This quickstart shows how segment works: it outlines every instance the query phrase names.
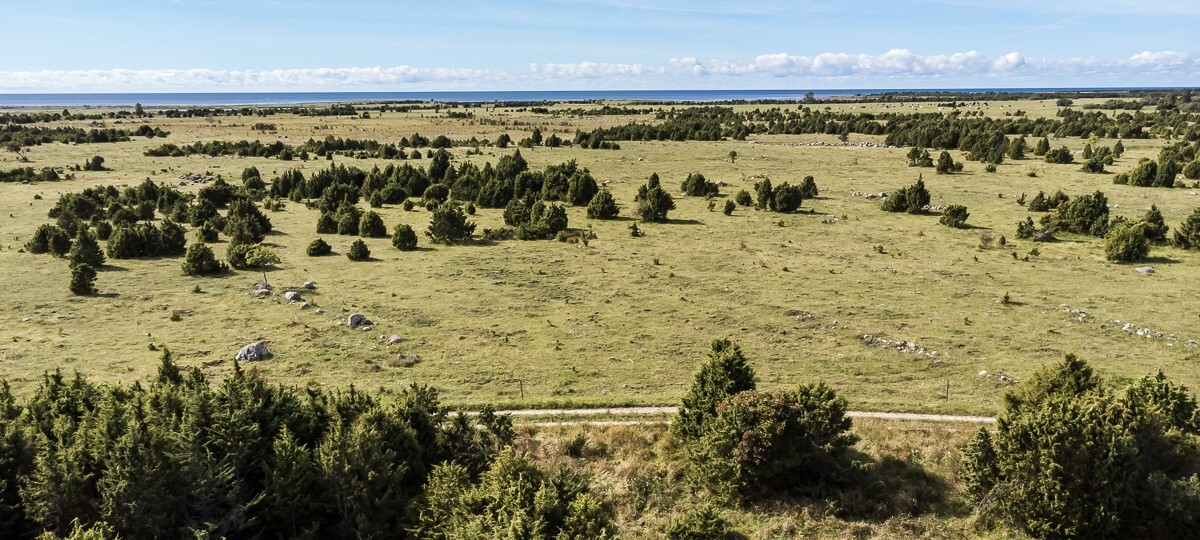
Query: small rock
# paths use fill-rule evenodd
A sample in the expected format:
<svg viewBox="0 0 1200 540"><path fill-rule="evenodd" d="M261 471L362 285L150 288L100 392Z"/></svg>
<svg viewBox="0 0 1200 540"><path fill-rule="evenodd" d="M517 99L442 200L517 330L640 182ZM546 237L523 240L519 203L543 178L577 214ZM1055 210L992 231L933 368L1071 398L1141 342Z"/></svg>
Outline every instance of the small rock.
<svg viewBox="0 0 1200 540"><path fill-rule="evenodd" d="M257 342L245 346L239 351L235 357L237 361L255 361L268 359L272 357L264 342Z"/></svg>
<svg viewBox="0 0 1200 540"><path fill-rule="evenodd" d="M361 328L364 331L371 331L374 329L373 326L365 326Z"/></svg>
<svg viewBox="0 0 1200 540"><path fill-rule="evenodd" d="M317 308L315 311L315 313L321 315L321 314L325 314L325 310L321 308Z"/></svg>
<svg viewBox="0 0 1200 540"><path fill-rule="evenodd" d="M23 319L22 317L22 322L28 322L32 320L31 317L24 317Z"/></svg>
<svg viewBox="0 0 1200 540"><path fill-rule="evenodd" d="M259 288L259 289L254 290L252 294L257 297L267 296L270 295L270 290L266 289Z"/></svg>
<svg viewBox="0 0 1200 540"><path fill-rule="evenodd" d="M1145 274L1154 274L1155 272L1154 267L1145 266L1143 267L1137 267L1135 270L1140 273Z"/></svg>
<svg viewBox="0 0 1200 540"><path fill-rule="evenodd" d="M301 294L295 291L288 291L284 293L284 299L290 302L297 302L301 300Z"/></svg>
<svg viewBox="0 0 1200 540"><path fill-rule="evenodd" d="M297 306L301 309L305 309L309 307L309 303L305 302L302 302Z"/></svg>
<svg viewBox="0 0 1200 540"><path fill-rule="evenodd" d="M303 284L303 288L310 290L312 290L316 288L316 286L314 282L308 281Z"/></svg>
<svg viewBox="0 0 1200 540"><path fill-rule="evenodd" d="M390 345L396 344L402 342L403 340L404 339L397 335L391 335L387 340L387 344Z"/></svg>

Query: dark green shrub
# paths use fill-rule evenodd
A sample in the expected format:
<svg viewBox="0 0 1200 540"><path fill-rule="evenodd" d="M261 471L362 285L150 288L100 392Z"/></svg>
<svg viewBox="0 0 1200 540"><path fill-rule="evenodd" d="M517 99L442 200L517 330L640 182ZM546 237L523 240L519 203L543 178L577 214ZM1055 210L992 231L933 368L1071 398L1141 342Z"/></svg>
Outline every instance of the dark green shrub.
<svg viewBox="0 0 1200 540"><path fill-rule="evenodd" d="M411 251L416 249L418 240L416 233L410 225L404 224L398 224L395 228L392 238L392 242L393 246L402 251Z"/></svg>
<svg viewBox="0 0 1200 540"><path fill-rule="evenodd" d="M715 183L709 182L701 173L690 173L687 177L681 184L681 190L685 195L705 197L710 196L714 196L718 194L718 187Z"/></svg>
<svg viewBox="0 0 1200 540"><path fill-rule="evenodd" d="M1142 222L1144 225L1144 232L1147 239L1154 243L1165 243L1167 240L1167 235L1170 227L1166 225L1162 214L1156 205L1152 205L1143 217Z"/></svg>
<svg viewBox="0 0 1200 540"><path fill-rule="evenodd" d="M750 193L743 189L738 192L735 196L735 201L738 205L745 206L750 206L754 204L754 200Z"/></svg>
<svg viewBox="0 0 1200 540"><path fill-rule="evenodd" d="M1200 179L1200 159L1198 159L1190 162L1183 168L1182 173L1185 178L1189 180L1196 180Z"/></svg>
<svg viewBox="0 0 1200 540"><path fill-rule="evenodd" d="M997 166L994 164L989 163L985 167L985 172L992 173L998 172L997 171Z"/></svg>
<svg viewBox="0 0 1200 540"><path fill-rule="evenodd" d="M784 213L791 213L796 211L802 203L803 199L801 187L789 185L786 181L773 189L772 199L769 207L774 211Z"/></svg>
<svg viewBox="0 0 1200 540"><path fill-rule="evenodd" d="M411 200L405 199L402 206L404 211L408 212L413 210L416 204Z"/></svg>
<svg viewBox="0 0 1200 540"><path fill-rule="evenodd" d="M962 451L961 470L959 474L959 480L964 490L974 503L978 503L994 488L998 475L998 460L992 442L990 433L987 428L980 427Z"/></svg>
<svg viewBox="0 0 1200 540"><path fill-rule="evenodd" d="M227 260L232 267L238 269L260 268L280 264L281 260L277 253L262 244L246 245L248 244L231 244L228 250Z"/></svg>
<svg viewBox="0 0 1200 540"><path fill-rule="evenodd" d="M585 169L578 171L570 177L568 189L566 195L566 200L575 206L581 206L588 205L600 191L600 187L589 171Z"/></svg>
<svg viewBox="0 0 1200 540"><path fill-rule="evenodd" d="M1039 156L1043 156L1047 154L1050 150L1050 144L1047 138L1042 138L1036 145L1033 153Z"/></svg>
<svg viewBox="0 0 1200 540"><path fill-rule="evenodd" d="M66 238L69 245L70 239L63 230L55 225L43 224L38 227L31 238L25 243L24 248L26 252L33 254L44 254L50 252L51 242L52 238L60 237Z"/></svg>
<svg viewBox="0 0 1200 540"><path fill-rule="evenodd" d="M96 235L97 239L101 241L106 241L110 236L113 230L112 225L106 221L99 221L95 223Z"/></svg>
<svg viewBox="0 0 1200 540"><path fill-rule="evenodd" d="M708 357L697 373L691 386L683 398L676 419L671 428L673 433L686 443L696 440L703 434L705 425L716 413L717 406L729 396L756 388L755 375L739 346L727 340L713 340Z"/></svg>
<svg viewBox="0 0 1200 540"><path fill-rule="evenodd" d="M1039 191L1032 200L1030 200L1027 207L1030 211L1041 212L1049 211L1051 209L1043 191Z"/></svg>
<svg viewBox="0 0 1200 540"><path fill-rule="evenodd" d="M1026 220L1018 223L1016 234L1018 239L1032 239L1037 232L1037 229L1031 217L1027 216Z"/></svg>
<svg viewBox="0 0 1200 540"><path fill-rule="evenodd" d="M913 167L934 167L934 162L928 150L920 147L912 147L906 156L908 161L908 166Z"/></svg>
<svg viewBox="0 0 1200 540"><path fill-rule="evenodd" d="M617 537L609 513L601 503L589 493L587 478L566 468L545 472L512 449L508 448L500 451L488 469L474 481L471 472L464 466L452 461L438 465L430 474L426 496L418 515L418 525L412 532L414 538L466 539L471 538L520 538L529 540L606 539Z"/></svg>
<svg viewBox="0 0 1200 540"><path fill-rule="evenodd" d="M91 266L87 264L81 264L71 267L71 276L69 286L69 290L76 295L90 295L95 294L95 282L97 275L96 270Z"/></svg>
<svg viewBox="0 0 1200 540"><path fill-rule="evenodd" d="M384 223L380 215L373 211L367 211L361 218L359 222L358 229L359 235L363 237L378 238L387 237L387 232Z"/></svg>
<svg viewBox="0 0 1200 540"><path fill-rule="evenodd" d="M338 223L330 213L322 212L317 222L316 231L319 234L337 234L338 230Z"/></svg>
<svg viewBox="0 0 1200 540"><path fill-rule="evenodd" d="M308 256L321 256L330 254L332 251L332 246L321 238L317 238L309 244L306 251Z"/></svg>
<svg viewBox="0 0 1200 540"><path fill-rule="evenodd" d="M756 207L761 210L769 210L774 201L772 184L769 178L764 179L755 183L754 187L756 194Z"/></svg>
<svg viewBox="0 0 1200 540"><path fill-rule="evenodd" d="M424 192L422 198L425 202L432 201L437 201L438 203L442 203L449 199L450 192L449 188L443 184L431 184Z"/></svg>
<svg viewBox="0 0 1200 540"><path fill-rule="evenodd" d="M160 241L157 255L171 256L184 255L186 244L186 232L182 226L169 219L165 219L160 225L159 229L160 235Z"/></svg>
<svg viewBox="0 0 1200 540"><path fill-rule="evenodd" d="M214 243L218 241L219 232L215 225L213 225L211 221L206 221L199 226L195 231L195 235L198 241L208 243Z"/></svg>
<svg viewBox="0 0 1200 540"><path fill-rule="evenodd" d="M184 274L191 276L200 276L214 274L224 272L228 270L227 266L222 262L218 260L210 247L203 243L196 243L191 245L187 248L182 266Z"/></svg>
<svg viewBox="0 0 1200 540"><path fill-rule="evenodd" d="M476 214L477 210L473 202L468 202L465 209L467 215L472 216Z"/></svg>
<svg viewBox="0 0 1200 540"><path fill-rule="evenodd" d="M467 217L460 207L452 205L443 205L434 211L426 233L433 243L450 244L469 241L475 230L475 223L468 221Z"/></svg>
<svg viewBox="0 0 1200 540"><path fill-rule="evenodd" d="M1177 227L1173 236L1173 243L1178 247L1185 249L1200 249L1200 208L1197 208Z"/></svg>
<svg viewBox="0 0 1200 540"><path fill-rule="evenodd" d="M801 386L795 390L741 392L728 397L717 407L716 415L707 422L700 438L687 446L687 453L694 477L716 494L731 497L750 497L772 493L813 494L846 481L850 470L849 450L857 441L846 413L846 401L822 383Z"/></svg>
<svg viewBox="0 0 1200 540"><path fill-rule="evenodd" d="M951 155L946 151L942 151L939 155L936 165L936 172L939 174L949 174L955 172L955 164Z"/></svg>
<svg viewBox="0 0 1200 540"><path fill-rule="evenodd" d="M1108 238L1104 239L1104 257L1115 263L1136 263L1145 258L1150 252L1150 240L1146 239L1145 223L1130 223L1126 222L1109 230Z"/></svg>
<svg viewBox="0 0 1200 540"><path fill-rule="evenodd" d="M964 228L969 215L967 208L962 205L948 205L945 209L939 221L943 225L956 228Z"/></svg>
<svg viewBox="0 0 1200 540"><path fill-rule="evenodd" d="M103 265L106 259L94 235L84 228L80 228L74 243L69 251L67 255L68 260L71 267L82 265L88 265L94 269Z"/></svg>
<svg viewBox="0 0 1200 540"><path fill-rule="evenodd" d="M615 199L607 189L603 189L596 193L590 202L587 208L587 217L590 219L614 219L619 215L620 209Z"/></svg>
<svg viewBox="0 0 1200 540"><path fill-rule="evenodd" d="M638 196L638 203L637 214L644 222L663 222L667 220L668 212L675 209L675 205L672 196L658 185L651 187L647 184L640 188Z"/></svg>
<svg viewBox="0 0 1200 540"><path fill-rule="evenodd" d="M1200 524L1200 486L1191 475L1192 466L1177 468L1178 463L1195 461L1177 457L1194 453L1194 398L1162 377L1145 379L1127 389L1124 396L1115 396L1086 363L1069 354L1062 363L1042 369L1005 396L1005 406L991 440L996 465L992 468L985 459L964 467L977 500L987 500L995 515L1031 536L1041 538L1184 538Z"/></svg>
<svg viewBox="0 0 1200 540"><path fill-rule="evenodd" d="M1057 149L1049 150L1044 154L1044 158L1047 163L1060 164L1068 164L1073 162L1074 160L1073 154L1069 148L1064 146Z"/></svg>
<svg viewBox="0 0 1200 540"><path fill-rule="evenodd" d="M929 205L931 197L922 180L919 179L914 185L898 190L882 202L882 209L891 212L906 212L912 214L923 212L924 207Z"/></svg>
<svg viewBox="0 0 1200 540"><path fill-rule="evenodd" d="M503 217L505 224L511 227L517 227L530 221L530 208L523 200L517 199L513 199L507 205L503 213Z"/></svg>
<svg viewBox="0 0 1200 540"><path fill-rule="evenodd" d="M545 204L540 201L531 209L530 222L545 228L548 234L552 235L567 229L568 225L568 216L566 210L563 206L556 204Z"/></svg>
<svg viewBox="0 0 1200 540"><path fill-rule="evenodd" d="M737 205L731 200L726 200L724 204L723 212L726 216L731 215L736 208Z"/></svg>
<svg viewBox="0 0 1200 540"><path fill-rule="evenodd" d="M361 217L353 212L344 212L339 215L337 225L337 234L342 235L355 236L359 236L359 225L361 221Z"/></svg>
<svg viewBox="0 0 1200 540"><path fill-rule="evenodd" d="M819 190L816 184L813 176L806 176L803 181L800 187L800 193L803 199L813 199L817 198L819 194Z"/></svg>
<svg viewBox="0 0 1200 540"><path fill-rule="evenodd" d="M1093 194L1076 197L1057 207L1051 217L1051 221L1066 230L1078 234L1087 234L1095 236L1103 236L1107 233L1109 214L1107 199L1103 192L1097 191Z"/></svg>
<svg viewBox="0 0 1200 540"><path fill-rule="evenodd" d="M360 239L356 239L351 245L347 253L348 258L353 261L363 261L369 259L371 254L368 245Z"/></svg>

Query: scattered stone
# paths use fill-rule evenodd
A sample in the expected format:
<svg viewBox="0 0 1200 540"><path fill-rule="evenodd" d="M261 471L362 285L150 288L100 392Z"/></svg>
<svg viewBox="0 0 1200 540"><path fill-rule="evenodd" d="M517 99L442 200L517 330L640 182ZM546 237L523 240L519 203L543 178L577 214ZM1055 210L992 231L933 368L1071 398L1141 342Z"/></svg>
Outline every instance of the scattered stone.
<svg viewBox="0 0 1200 540"><path fill-rule="evenodd" d="M352 328L356 328L365 327L373 325L372 321L371 321L361 314L356 313L352 314L348 317L348 325Z"/></svg>
<svg viewBox="0 0 1200 540"><path fill-rule="evenodd" d="M375 328L372 326L365 326L361 328L364 331L371 331Z"/></svg>
<svg viewBox="0 0 1200 540"><path fill-rule="evenodd" d="M316 314L320 315L325 314L325 310L321 308L317 308L315 311Z"/></svg>
<svg viewBox="0 0 1200 540"><path fill-rule="evenodd" d="M238 361L256 361L269 359L273 356L268 350L264 342L256 342L245 346L238 352L235 358Z"/></svg>
<svg viewBox="0 0 1200 540"><path fill-rule="evenodd" d="M309 307L309 303L307 302L301 302L298 307L301 309L305 309Z"/></svg>
<svg viewBox="0 0 1200 540"><path fill-rule="evenodd" d="M391 335L387 340L387 344L389 345L393 345L401 342L404 341L400 336L396 335Z"/></svg>
<svg viewBox="0 0 1200 540"><path fill-rule="evenodd" d="M982 370L979 372L979 376L986 376L988 373L988 371L986 370Z"/></svg>
<svg viewBox="0 0 1200 540"><path fill-rule="evenodd" d="M261 288L254 290L252 294L257 297L261 297L270 295L270 289L265 289Z"/></svg>
<svg viewBox="0 0 1200 540"><path fill-rule="evenodd" d="M28 322L32 320L32 318L30 317L24 317L23 319L22 317L22 322Z"/></svg>
<svg viewBox="0 0 1200 540"><path fill-rule="evenodd" d="M284 293L284 299L290 302L297 302L301 300L301 294L295 291L288 291Z"/></svg>
<svg viewBox="0 0 1200 540"><path fill-rule="evenodd" d="M913 354L922 356L933 357L937 356L937 351L928 351L923 347L912 341L890 339L880 336L875 336L868 334L864 334L861 338L864 344L870 346L877 346L881 348L889 348L905 354Z"/></svg>
<svg viewBox="0 0 1200 540"><path fill-rule="evenodd" d="M1137 267L1135 270L1140 273L1145 274L1154 274L1155 272L1154 267L1145 266L1143 267Z"/></svg>
<svg viewBox="0 0 1200 540"><path fill-rule="evenodd" d="M308 281L303 284L303 288L304 288L308 290L312 290L316 288L316 286L314 282Z"/></svg>

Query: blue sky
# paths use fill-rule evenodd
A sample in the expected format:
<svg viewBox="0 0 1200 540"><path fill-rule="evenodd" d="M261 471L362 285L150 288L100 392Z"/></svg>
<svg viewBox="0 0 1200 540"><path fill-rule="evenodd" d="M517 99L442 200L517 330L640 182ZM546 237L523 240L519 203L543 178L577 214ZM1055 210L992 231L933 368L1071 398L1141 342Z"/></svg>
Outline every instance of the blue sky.
<svg viewBox="0 0 1200 540"><path fill-rule="evenodd" d="M1200 42L1193 29L1200 27L1200 0L1001 0L781 1L565 0L400 2L378 0L313 2L277 0L44 0L4 6L6 32L0 33L0 92L113 91L232 91L705 88L888 88L1086 86L1200 86Z"/></svg>

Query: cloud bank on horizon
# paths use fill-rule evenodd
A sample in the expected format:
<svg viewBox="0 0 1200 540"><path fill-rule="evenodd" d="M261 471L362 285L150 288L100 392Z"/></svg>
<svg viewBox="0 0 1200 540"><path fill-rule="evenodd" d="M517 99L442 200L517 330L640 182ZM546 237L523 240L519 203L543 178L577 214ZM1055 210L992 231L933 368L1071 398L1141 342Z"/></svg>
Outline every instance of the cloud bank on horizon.
<svg viewBox="0 0 1200 540"><path fill-rule="evenodd" d="M1025 56L1018 51L994 56L973 51L920 56L905 49L893 49L880 54L821 53L810 55L771 53L744 60L671 58L659 65L594 62L530 64L528 71L445 67L391 66L246 70L196 69L117 69L0 71L0 92L128 92L337 91L601 89L684 88L763 88L786 87L819 89L842 88L1013 87L1053 77L1058 86L1191 86L1200 84L1200 55L1171 51L1144 51L1119 59L1085 57L1057 60Z"/></svg>

